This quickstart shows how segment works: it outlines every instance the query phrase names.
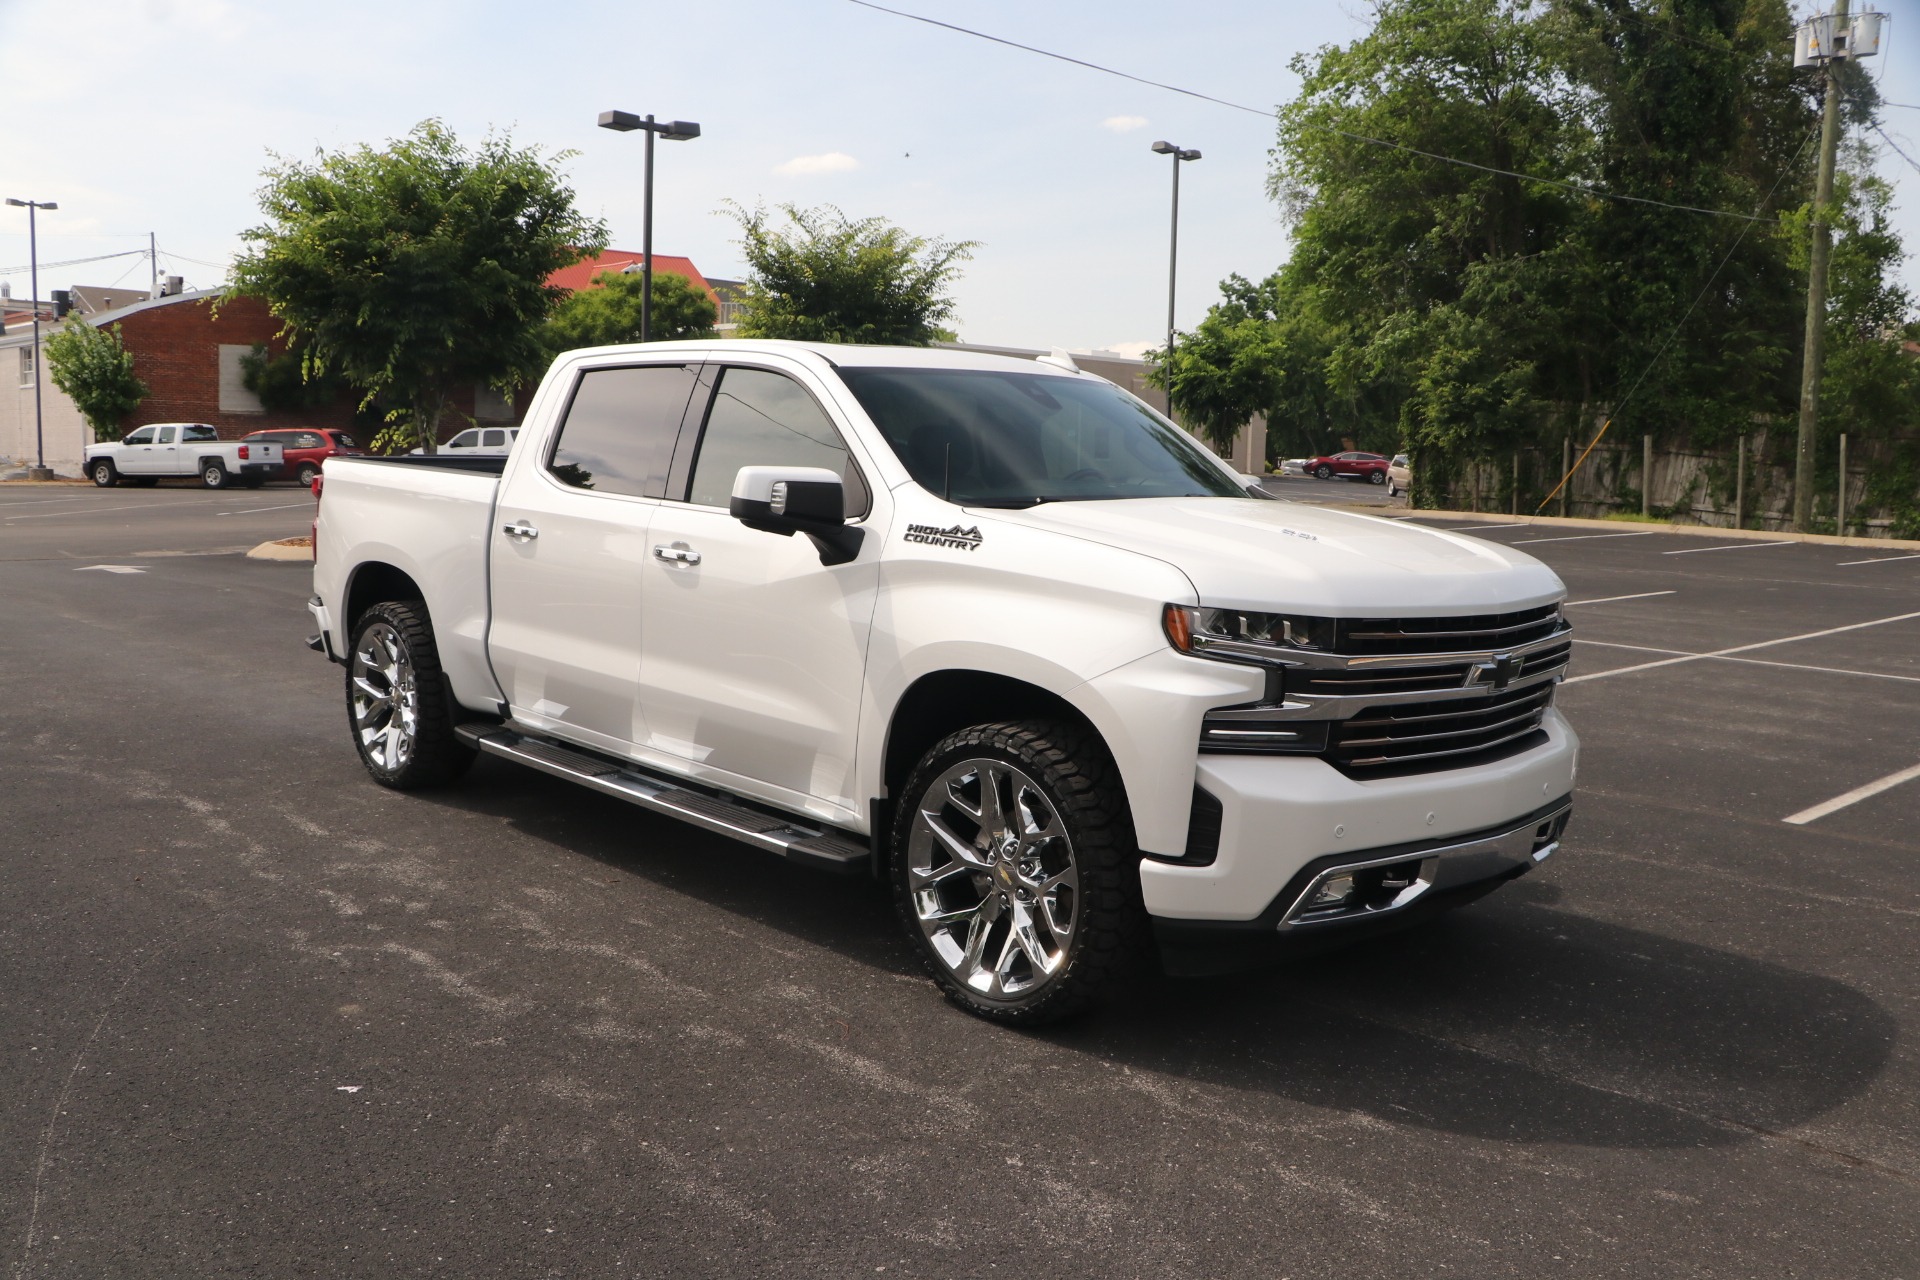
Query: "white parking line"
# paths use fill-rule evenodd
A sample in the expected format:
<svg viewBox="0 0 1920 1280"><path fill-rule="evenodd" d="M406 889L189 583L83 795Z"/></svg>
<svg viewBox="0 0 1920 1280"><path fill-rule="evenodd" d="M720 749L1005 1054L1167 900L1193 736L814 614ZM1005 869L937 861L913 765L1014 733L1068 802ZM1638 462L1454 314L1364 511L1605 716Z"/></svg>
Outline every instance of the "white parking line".
<svg viewBox="0 0 1920 1280"><path fill-rule="evenodd" d="M1732 656L1722 656L1661 648L1577 638L1574 643L1634 651L1708 658L1718 661L1831 674L1838 674L1895 680L1901 682L1920 683L1920 677L1889 673L1827 667L1810 664L1780 662Z"/></svg>
<svg viewBox="0 0 1920 1280"><path fill-rule="evenodd" d="M107 512L139 509L162 508L175 509L177 504L168 502L129 504L116 507L94 508L87 510L71 512L48 513L39 515L7 516L4 521L10 523L20 520L43 518L57 518L65 516L82 516Z"/></svg>
<svg viewBox="0 0 1920 1280"><path fill-rule="evenodd" d="M1920 764L1886 776L1829 800L1786 817L1783 822L1794 825L1804 825L1906 782L1920 777Z"/></svg>
<svg viewBox="0 0 1920 1280"><path fill-rule="evenodd" d="M220 515L232 515L247 514L286 509L291 509L297 507L304 507L312 504L305 502L236 511L222 511L215 514Z"/></svg>
<svg viewBox="0 0 1920 1280"><path fill-rule="evenodd" d="M1460 527L1444 524L1425 526L1448 532L1460 532L1497 529L1510 529L1524 527L1515 525L1509 522L1504 522L1499 524ZM1404 517L1410 519L1416 517Z"/></svg>
<svg viewBox="0 0 1920 1280"><path fill-rule="evenodd" d="M1561 683L1568 685L1615 675L1631 673L1707 659L1724 657L1779 645L1908 620L1920 617L1920 612L1910 612L1880 619L1704 653L1682 655L1651 662L1568 678Z"/></svg>
<svg viewBox="0 0 1920 1280"><path fill-rule="evenodd" d="M1920 559L1920 554L1883 557L1845 562L1837 562L1837 567L1843 567Z"/></svg>
<svg viewBox="0 0 1920 1280"><path fill-rule="evenodd" d="M1639 532L1558 536L1560 537L1525 539L1511 545L1524 545L1532 543L1558 542L1576 540L1584 540L1651 536L1660 531L1651 530Z"/></svg>
<svg viewBox="0 0 1920 1280"><path fill-rule="evenodd" d="M1754 542L1707 547L1698 547L1664 552L1665 555L1692 554L1703 552L1778 547L1801 544L1793 541L1760 541Z"/></svg>
<svg viewBox="0 0 1920 1280"><path fill-rule="evenodd" d="M1677 593L1674 589L1577 601L1566 602L1567 607L1624 601L1663 596Z"/></svg>

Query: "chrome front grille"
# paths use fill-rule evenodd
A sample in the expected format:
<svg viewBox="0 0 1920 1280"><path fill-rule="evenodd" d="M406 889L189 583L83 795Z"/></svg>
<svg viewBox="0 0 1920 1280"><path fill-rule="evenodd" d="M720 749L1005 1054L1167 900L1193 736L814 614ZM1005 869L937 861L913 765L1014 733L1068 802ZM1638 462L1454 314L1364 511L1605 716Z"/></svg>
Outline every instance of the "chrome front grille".
<svg viewBox="0 0 1920 1280"><path fill-rule="evenodd" d="M1494 614L1438 618L1344 619L1325 624L1332 649L1289 649L1276 655L1280 695L1255 704L1215 709L1207 715L1200 746L1203 751L1318 755L1351 775L1457 768L1525 749L1540 737L1542 720L1571 656L1571 636L1558 604Z"/></svg>
<svg viewBox="0 0 1920 1280"><path fill-rule="evenodd" d="M1551 704L1554 687L1551 683L1473 698L1382 707L1332 724L1326 759L1349 772L1369 773L1407 767L1456 767L1525 748L1525 740L1538 733L1547 707Z"/></svg>
<svg viewBox="0 0 1920 1280"><path fill-rule="evenodd" d="M1335 651L1348 656L1445 654L1482 650L1510 650L1551 636L1562 627L1559 604L1500 614L1443 618L1343 619L1336 622Z"/></svg>

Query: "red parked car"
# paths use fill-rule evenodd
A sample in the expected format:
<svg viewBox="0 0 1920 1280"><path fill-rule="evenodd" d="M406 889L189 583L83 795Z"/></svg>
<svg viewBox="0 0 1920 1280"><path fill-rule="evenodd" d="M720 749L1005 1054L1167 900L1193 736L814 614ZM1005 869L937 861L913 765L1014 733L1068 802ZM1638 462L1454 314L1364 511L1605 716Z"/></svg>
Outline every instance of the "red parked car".
<svg viewBox="0 0 1920 1280"><path fill-rule="evenodd" d="M1344 452L1337 454L1318 457L1308 461L1305 468L1307 473L1323 480L1338 477L1354 480L1363 480L1375 484L1386 484L1389 459L1380 455L1362 452Z"/></svg>
<svg viewBox="0 0 1920 1280"><path fill-rule="evenodd" d="M243 442L262 442L279 444L283 447L285 460L282 477L294 479L304 486L309 486L320 473L325 458L336 456L362 456L365 452L348 432L335 429L291 429L259 431L243 437Z"/></svg>

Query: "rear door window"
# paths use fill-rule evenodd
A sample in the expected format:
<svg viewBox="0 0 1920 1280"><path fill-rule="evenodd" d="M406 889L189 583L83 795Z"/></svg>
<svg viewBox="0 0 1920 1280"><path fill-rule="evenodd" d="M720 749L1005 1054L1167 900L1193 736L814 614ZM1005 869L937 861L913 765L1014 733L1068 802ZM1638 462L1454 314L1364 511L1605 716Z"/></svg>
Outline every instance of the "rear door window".
<svg viewBox="0 0 1920 1280"><path fill-rule="evenodd" d="M845 505L849 519L864 515L869 505L866 487L830 417L801 385L785 375L753 368L727 367L721 375L708 410L693 469L687 500L695 505L728 508L737 472L743 467L763 465L822 467L841 475L846 488Z"/></svg>
<svg viewBox="0 0 1920 1280"><path fill-rule="evenodd" d="M481 438L481 443L483 447L493 448L504 447L507 442L504 431L497 429L490 429L483 432Z"/></svg>
<svg viewBox="0 0 1920 1280"><path fill-rule="evenodd" d="M667 471L681 423L696 384L696 368L686 365L650 365L587 369L579 377L546 468L562 484L595 492L658 498L665 494Z"/></svg>
<svg viewBox="0 0 1920 1280"><path fill-rule="evenodd" d="M160 428L155 441L159 444L175 444L177 428L169 426Z"/></svg>

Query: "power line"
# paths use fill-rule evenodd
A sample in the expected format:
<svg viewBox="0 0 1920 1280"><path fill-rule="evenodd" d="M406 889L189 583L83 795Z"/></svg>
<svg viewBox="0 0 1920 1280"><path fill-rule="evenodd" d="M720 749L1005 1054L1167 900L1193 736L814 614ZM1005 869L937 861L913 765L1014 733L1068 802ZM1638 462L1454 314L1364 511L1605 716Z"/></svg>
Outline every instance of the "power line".
<svg viewBox="0 0 1920 1280"><path fill-rule="evenodd" d="M67 260L38 263L38 267L43 270L68 267L129 256L147 257L147 250L139 249ZM0 274L17 274L28 273L33 269L31 265L0 267Z"/></svg>
<svg viewBox="0 0 1920 1280"><path fill-rule="evenodd" d="M1451 165L1602 198L1749 222L1771 222L1775 219L1715 209L1677 204L1624 194L1571 182L1515 172L1325 125L1307 125L1303 127L1371 145L1404 152ZM1089 61L1029 45L929 17L881 5L870 0L848 0L857 5L1081 67L1159 89L1272 119L1279 119L1279 113L1250 106L1194 90L1149 79Z"/></svg>
<svg viewBox="0 0 1920 1280"><path fill-rule="evenodd" d="M1920 162L1916 162L1913 157L1907 154L1885 131L1876 121L1872 127L1890 148L1918 172L1920 172Z"/></svg>

